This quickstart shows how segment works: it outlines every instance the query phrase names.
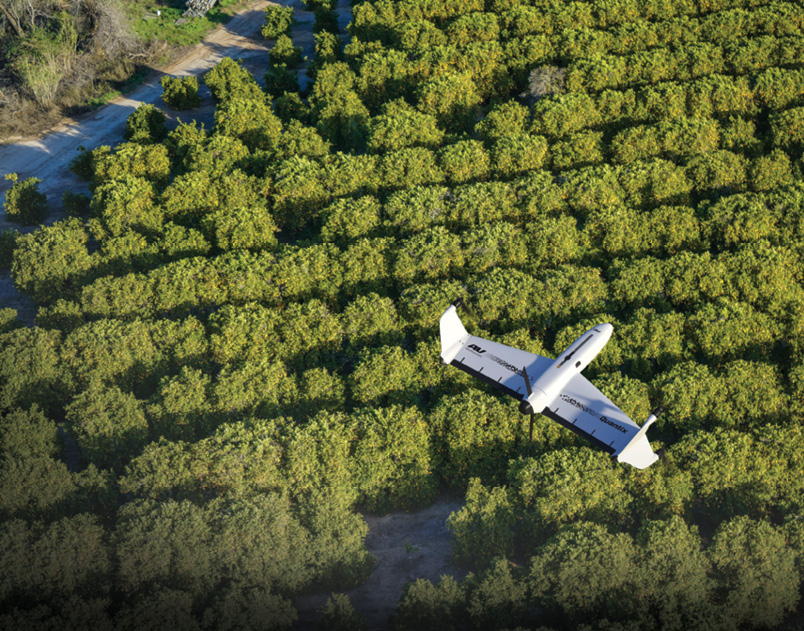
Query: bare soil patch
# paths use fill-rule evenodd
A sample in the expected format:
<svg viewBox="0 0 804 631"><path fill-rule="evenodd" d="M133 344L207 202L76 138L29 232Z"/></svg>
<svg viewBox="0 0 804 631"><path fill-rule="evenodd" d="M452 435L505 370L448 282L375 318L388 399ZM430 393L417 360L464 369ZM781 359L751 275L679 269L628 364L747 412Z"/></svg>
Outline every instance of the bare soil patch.
<svg viewBox="0 0 804 631"><path fill-rule="evenodd" d="M457 568L451 561L451 535L446 528L446 520L451 513L460 509L464 502L453 497L443 496L427 508L416 512L393 512L383 516L364 516L370 531L365 541L367 548L376 558L374 570L365 583L347 593L354 608L363 615L371 631L383 631L390 628L390 619L403 592L405 584L421 577L437 583L442 575L450 575L460 580L465 577L466 571ZM303 596L295 602L299 617L296 627L305 631L315 629L319 616L318 611L326 602L331 594L322 592Z"/></svg>

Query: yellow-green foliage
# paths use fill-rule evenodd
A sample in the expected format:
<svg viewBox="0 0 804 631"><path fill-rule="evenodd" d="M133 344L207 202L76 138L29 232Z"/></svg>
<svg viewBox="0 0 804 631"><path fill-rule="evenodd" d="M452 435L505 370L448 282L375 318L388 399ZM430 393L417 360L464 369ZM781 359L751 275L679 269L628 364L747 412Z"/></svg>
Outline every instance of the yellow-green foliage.
<svg viewBox="0 0 804 631"><path fill-rule="evenodd" d="M169 133L157 109L141 108L128 120L128 142L81 152L71 168L91 183L90 213L2 240L14 284L36 302L36 328L25 305L0 315L0 482L0 626L75 627L90 619L95 626L205 628L288 627L301 593L321 589L339 593L360 585L372 570L363 515L422 508L444 491L464 499L447 520L456 561L477 571L462 581L411 582L392 622L397 629L548 628L562 630L771 628L795 619L802 567L804 341L802 135L804 10L795 2L744 0L538 0L367 0L354 5L345 49L328 0L315 0L316 58L306 65L312 85L301 95L287 7L268 11L273 48L266 92L240 63L227 58L203 77L216 102L214 127L181 124ZM585 375L639 425L660 404L666 409L647 436L662 458L645 471L629 468L548 418L521 418L515 404L468 374L439 364L438 318L457 297L469 332L552 358L593 325L609 321L616 332ZM334 597L322 612L324 626L358 625L359 601ZM19 182L6 196L10 218L21 202ZM165 94L182 85L166 77ZM72 563L70 549L87 553Z"/></svg>

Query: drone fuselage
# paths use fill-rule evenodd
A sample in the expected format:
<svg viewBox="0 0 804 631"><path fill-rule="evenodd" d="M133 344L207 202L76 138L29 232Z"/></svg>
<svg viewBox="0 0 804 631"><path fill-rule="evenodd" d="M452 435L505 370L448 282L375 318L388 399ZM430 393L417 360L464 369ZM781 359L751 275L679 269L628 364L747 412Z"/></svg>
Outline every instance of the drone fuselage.
<svg viewBox="0 0 804 631"><path fill-rule="evenodd" d="M569 381L583 370L597 355L605 346L612 334L613 328L611 324L605 323L591 328L578 338L562 353L555 359L550 368L532 382L531 388L532 393L523 400L519 410L524 414L541 413L544 409L549 407L562 391Z"/></svg>

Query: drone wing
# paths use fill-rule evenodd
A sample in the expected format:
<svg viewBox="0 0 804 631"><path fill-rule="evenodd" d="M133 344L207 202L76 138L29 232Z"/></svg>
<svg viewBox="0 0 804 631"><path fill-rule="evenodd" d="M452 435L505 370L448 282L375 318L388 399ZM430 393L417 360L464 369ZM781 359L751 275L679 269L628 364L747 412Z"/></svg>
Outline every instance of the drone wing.
<svg viewBox="0 0 804 631"><path fill-rule="evenodd" d="M658 455L653 452L645 434L648 427L654 422L656 417L652 415L641 428L582 375L578 374L570 380L555 400L542 413L612 454L620 462L625 462L639 469L647 468L658 459Z"/></svg>
<svg viewBox="0 0 804 631"><path fill-rule="evenodd" d="M441 356L443 362L454 366L520 401L526 395L523 368L525 368L531 383L535 380L552 365L553 361L545 357L468 334L456 313L456 305L451 305L443 315L440 322L442 351Z"/></svg>

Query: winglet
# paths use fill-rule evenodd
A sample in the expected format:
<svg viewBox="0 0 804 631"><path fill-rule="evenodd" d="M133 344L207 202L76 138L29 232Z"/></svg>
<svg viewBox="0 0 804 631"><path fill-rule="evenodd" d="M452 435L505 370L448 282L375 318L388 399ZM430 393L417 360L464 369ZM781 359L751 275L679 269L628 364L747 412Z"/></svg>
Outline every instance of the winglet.
<svg viewBox="0 0 804 631"><path fill-rule="evenodd" d="M441 353L441 358L444 364L449 364L454 360L460 350L470 337L457 314L457 308L460 298L450 305L442 315L440 321Z"/></svg>
<svg viewBox="0 0 804 631"><path fill-rule="evenodd" d="M631 440L621 451L614 455L617 461L627 463L639 469L644 469L657 461L659 457L651 448L646 435L647 430L657 419L662 410L661 408L657 408L648 418L645 423Z"/></svg>

